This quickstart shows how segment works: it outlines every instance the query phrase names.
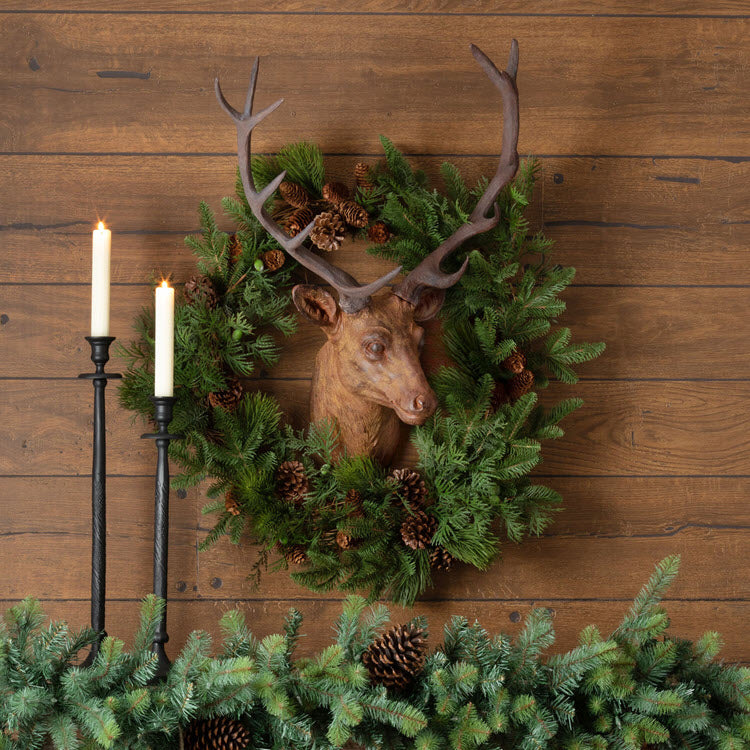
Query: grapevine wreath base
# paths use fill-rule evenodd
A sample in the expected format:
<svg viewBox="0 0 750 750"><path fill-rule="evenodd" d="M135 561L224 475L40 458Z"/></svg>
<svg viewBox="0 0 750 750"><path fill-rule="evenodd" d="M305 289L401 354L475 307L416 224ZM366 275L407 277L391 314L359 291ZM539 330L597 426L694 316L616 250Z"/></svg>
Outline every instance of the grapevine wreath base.
<svg viewBox="0 0 750 750"><path fill-rule="evenodd" d="M171 456L183 469L173 484L181 488L209 480L207 513L218 513L218 521L203 543L205 548L226 535L237 544L245 531L262 549L255 573L278 551L277 565L290 565L295 580L315 591L337 589L366 592L370 600L383 596L409 606L432 582L433 570L448 570L456 561L484 570L497 554L501 534L514 541L545 530L561 500L555 490L532 482L527 475L539 461L541 441L561 437L560 420L580 405L579 399L567 399L547 410L537 404L537 392L553 377L565 383L577 382L572 366L598 356L604 345L571 343L569 330L556 325L566 306L557 296L572 280L575 270L549 264L550 241L531 230L524 216L538 169L528 161L498 199L500 220L496 227L467 241L462 250L444 262L446 273L457 270L468 254L468 268L459 283L448 291L442 313L443 347L452 362L432 375L431 383L441 404L433 417L410 433L419 459L414 467L382 467L369 457L339 455L336 425L319 421L300 433L284 425L280 404L247 378L278 361L280 350L273 333L290 335L297 322L290 304L290 289L300 270L253 216L238 178L237 197L223 200L224 210L237 225L234 234L220 231L208 206L201 204L202 235L185 240L197 256L197 274L188 280L176 305L175 370L177 404L171 430L186 437L170 445ZM382 139L386 162L374 168L357 164L351 185L326 180L322 152L308 142L288 145L276 156L253 156L252 169L257 190L286 169L286 179L266 206L292 236L317 216L309 241L323 254L339 247L346 233L370 238L371 252L412 270L447 237L465 224L487 181L468 189L455 166L443 164L444 194L428 186L425 174L414 169L387 139ZM121 391L122 404L148 418L152 413L153 312L147 309L137 320L138 339L120 350L129 363Z"/></svg>
<svg viewBox="0 0 750 750"><path fill-rule="evenodd" d="M164 682L152 683L157 663L150 644L161 612L161 601L150 596L143 605L140 628L128 653L121 641L107 636L91 668L74 667L75 654L97 638L93 631L73 632L62 622L47 624L38 604L30 599L8 610L0 644L0 749L11 750L87 748L222 750L361 747L374 750L409 748L443 750L481 747L525 750L570 749L712 748L734 750L750 747L750 669L714 661L721 644L717 633L707 633L696 644L672 637L659 599L677 572L678 558L668 558L659 565L618 628L606 639L591 625L581 632L578 646L565 654L544 655L555 639L548 610L533 610L517 638L490 634L477 624L457 617L446 627L443 644L428 654L425 622L420 618L381 633L390 616L382 605L366 612L363 598L348 598L336 625L336 641L312 658L295 657L302 616L292 610L282 633L255 640L238 610L227 613L222 620L223 640L218 656L210 657L211 641L207 633L193 632Z"/></svg>

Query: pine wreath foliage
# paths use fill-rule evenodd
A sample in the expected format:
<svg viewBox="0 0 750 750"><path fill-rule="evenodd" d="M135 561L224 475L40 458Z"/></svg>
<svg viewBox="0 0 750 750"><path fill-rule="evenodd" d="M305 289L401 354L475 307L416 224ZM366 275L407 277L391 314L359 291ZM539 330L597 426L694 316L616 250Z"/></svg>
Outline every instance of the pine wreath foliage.
<svg viewBox="0 0 750 750"><path fill-rule="evenodd" d="M591 624L580 633L578 645L567 653L547 653L554 641L551 615L545 608L531 611L519 636L496 635L460 616L446 625L442 643L429 652L406 686L388 688L370 679L365 654L377 645L390 616L386 607L367 608L364 598L353 596L344 603L332 644L308 658L295 655L303 617L292 610L281 633L255 639L240 611L228 611L221 620L223 640L215 651L208 633L193 632L163 682L152 682L157 664L150 645L162 610L162 601L150 596L143 603L140 626L129 651L119 639L107 636L91 668L80 668L75 654L94 640L92 631L72 632L64 622L47 622L38 603L30 598L6 611L0 638L0 749L37 750L47 743L57 750L112 748L178 750L181 734L193 721L221 717L241 722L251 738L250 747L322 750L344 746L383 750L513 747L528 750L639 750L643 748L737 750L750 747L750 669L717 661L722 639L711 631L694 643L671 636L661 599L677 571L678 557L663 559L618 628L606 638ZM416 618L403 629L427 631L424 618Z"/></svg>
<svg viewBox="0 0 750 750"><path fill-rule="evenodd" d="M236 376L249 377L279 360L282 338L295 330L296 318L289 301L296 265L290 259L277 271L267 270L261 258L278 246L251 213L238 178L235 197L223 199L223 210L237 226L232 238L220 229L208 205L200 204L201 234L186 238L200 271L218 293L220 303L212 309L176 299L175 420L171 429L186 436L170 445L171 457L183 468L173 485L184 488L206 481L209 501L204 510L218 519L202 544L207 547L227 536L237 544L246 532L261 546L260 557L250 572L257 576L273 553L276 567L287 567L283 549L304 549L307 562L290 570L294 580L314 590L365 591L370 601L383 596L408 606L432 584L431 548L411 548L403 543L399 530L410 511L387 468L359 456L333 460L337 436L333 424L317 424L297 433L285 425L278 402L248 386L237 410L211 408L207 396L224 391ZM411 430L419 458L417 467L433 502L427 512L438 521L434 540L455 562L486 568L497 555L503 538L516 542L545 530L562 502L556 491L531 481L528 473L541 461L541 442L563 436L558 422L582 403L573 398L543 409L537 395L553 377L569 384L576 381L575 366L600 354L604 345L572 343L570 331L557 325L565 304L558 297L573 278L573 270L549 264L550 242L531 231L525 215L539 167L529 160L498 200L502 219L496 228L473 239L444 264L448 271L457 269L468 253L469 267L459 284L448 292L442 316L444 345L454 363L431 376L441 407L425 425ZM382 138L385 162L368 173L374 187L355 190L354 200L389 229L388 242L370 249L410 270L466 221L486 182L468 188L454 165L443 164L444 193L430 187L423 172L415 170L389 140ZM152 412L153 312L145 309L135 323L136 339L120 350L129 363L120 392L121 404L148 419ZM301 143L287 146L276 156L255 156L251 168L260 187L283 170L317 200L325 183L323 157L316 145ZM280 500L273 477L280 464L292 460L303 463L310 488L298 505ZM502 366L512 352L522 352L535 385L531 392L502 404L491 396L514 375ZM354 489L362 496L360 512L352 514L343 500ZM228 511L224 497L230 490L238 500L239 514ZM343 547L335 542L339 532L358 543Z"/></svg>

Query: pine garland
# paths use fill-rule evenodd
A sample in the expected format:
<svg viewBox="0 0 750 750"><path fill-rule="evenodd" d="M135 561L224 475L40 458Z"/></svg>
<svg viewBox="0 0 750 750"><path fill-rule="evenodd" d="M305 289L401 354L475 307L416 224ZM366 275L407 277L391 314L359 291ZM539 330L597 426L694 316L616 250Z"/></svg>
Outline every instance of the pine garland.
<svg viewBox="0 0 750 750"><path fill-rule="evenodd" d="M711 631L694 643L671 636L661 598L677 571L679 559L673 556L661 562L618 628L605 639L593 625L582 630L577 647L563 654L546 654L554 641L551 617L546 609L533 610L517 638L490 634L478 624L456 616L445 629L443 643L429 653L408 687L393 691L371 681L362 658L390 617L382 605L367 611L364 598L349 597L335 627L336 641L311 658L294 656L303 617L291 610L282 633L254 639L240 611L229 612L222 618L223 643L214 657L207 633L193 632L164 682L152 683L157 663L150 647L162 608L161 601L149 596L142 605L141 624L129 652L117 638L106 637L91 668L76 666L76 653L95 640L92 631L72 632L64 622L47 623L38 603L30 599L7 610L0 640L0 749L37 750L47 741L57 750L88 748L177 749L181 734L192 720L223 716L240 720L251 736L251 748L339 748L347 743L371 750L475 748L518 748L522 750L640 750L647 747L737 750L750 747L750 669L716 661L721 637ZM426 623L419 617L408 625L424 630Z"/></svg>
<svg viewBox="0 0 750 750"><path fill-rule="evenodd" d="M186 436L170 445L171 456L184 470L173 483L182 488L208 480L206 513L218 513L217 522L203 543L204 549L227 535L236 544L246 531L262 548L256 574L274 549L280 552L276 567L294 560L292 578L313 590L365 591L370 601L383 596L408 606L432 584L434 550L441 549L454 561L485 569L498 554L502 534L513 542L545 530L562 500L554 489L530 481L529 472L541 461L541 442L562 436L559 421L582 403L571 398L545 410L537 402L537 394L552 378L575 384L574 366L599 355L604 345L570 343L570 330L556 326L565 306L558 296L573 279L573 270L549 264L550 241L532 232L524 215L539 167L528 161L498 200L502 219L496 228L465 243L470 266L459 284L449 291L443 311L443 342L455 365L441 368L431 379L441 406L426 424L411 431L420 458L416 467L428 490L427 512L436 529L432 541L412 546L401 539L400 528L414 511L402 496L398 480L368 458L353 456L334 461L335 431L330 424L314 424L300 434L285 426L278 402L244 384L247 391L237 405L236 377L248 377L275 363L282 352L275 334L290 335L297 322L288 302L296 265L289 259L280 267L278 246L253 217L238 180L236 197L223 200L223 208L238 226L233 236L222 232L206 203L200 205L201 234L185 240L197 257L197 269L218 298L218 304L202 305L178 297L176 309L175 418L172 429ZM386 162L368 174L372 187L355 189L354 198L376 224L385 226L384 241L369 250L411 269L466 221L485 184L468 188L454 165L442 165L446 194L433 190L386 138L382 139ZM149 419L152 408L153 313L147 309L136 321L137 340L120 350L129 364L120 392L121 404ZM323 156L315 145L303 143L286 146L276 157L255 156L252 166L258 185L264 185L281 170L318 202L325 182ZM300 461L306 475L306 494L289 502L277 484L278 468L286 461ZM344 500L354 490L362 501L355 514ZM448 271L458 268L464 257L446 261ZM271 250L278 254L271 267L264 262ZM236 502L228 509L224 498L228 491ZM513 371L503 364L515 353ZM351 544L335 543L345 536Z"/></svg>

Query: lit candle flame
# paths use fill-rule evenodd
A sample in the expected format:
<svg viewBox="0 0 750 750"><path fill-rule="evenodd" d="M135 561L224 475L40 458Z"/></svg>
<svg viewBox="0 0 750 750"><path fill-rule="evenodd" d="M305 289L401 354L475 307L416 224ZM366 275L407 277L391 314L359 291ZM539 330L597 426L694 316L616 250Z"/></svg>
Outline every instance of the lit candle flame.
<svg viewBox="0 0 750 750"><path fill-rule="evenodd" d="M99 231L103 231L105 228L104 222L100 221L98 223L98 229Z"/></svg>
<svg viewBox="0 0 750 750"><path fill-rule="evenodd" d="M164 288L169 288L168 282L165 280L163 280L161 284L161 287Z"/></svg>

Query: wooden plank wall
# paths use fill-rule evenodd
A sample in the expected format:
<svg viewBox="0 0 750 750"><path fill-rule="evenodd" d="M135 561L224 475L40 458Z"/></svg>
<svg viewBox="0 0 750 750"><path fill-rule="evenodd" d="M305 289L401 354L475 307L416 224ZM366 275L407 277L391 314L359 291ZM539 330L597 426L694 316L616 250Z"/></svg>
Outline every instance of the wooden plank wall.
<svg viewBox="0 0 750 750"><path fill-rule="evenodd" d="M467 52L473 41L502 63L513 35L520 40L521 152L540 156L545 171L532 211L556 243L559 262L578 266L567 318L580 338L608 341L607 355L585 367L577 392L587 406L567 421L568 436L548 449L540 474L566 497L566 509L546 536L505 550L505 559L483 575L465 569L444 577L417 607L439 625L455 612L478 616L492 629L514 631L532 604L554 608L560 644L569 647L583 624L614 625L657 559L675 551L683 555L683 572L668 601L676 632L693 638L709 626L725 633L727 658L750 661L748 588L750 360L746 353L750 306L750 134L747 117L750 14L743 0L535 0L406 0L361 0L355 13L343 0L319 0L314 9L298 0L36 0L6 0L0 13L3 41L0 53L0 343L1 606L32 593L43 599L51 614L87 621L91 388L74 377L87 369L90 228L99 215L114 229L112 333L126 339L133 315L148 299L148 279L153 270L184 280L192 265L181 236L196 229L196 204L203 198L215 207L233 187L234 133L212 96L212 78L220 73L231 98L241 97L253 54L265 57L257 100L260 107L282 94L288 102L258 134L257 149L272 151L291 139L314 139L329 153L331 174L346 174L356 160L377 158L377 133L387 134L429 172L448 156L474 177L490 169L498 148L497 98ZM210 523L199 514L203 499L196 490L173 498L170 558L170 627L174 649L195 626L215 631L219 613L236 604L246 608L259 635L276 630L291 604L309 616L307 649L325 642L341 596L317 596L292 584L284 573L268 575L256 591L244 578L252 551L223 544L205 554L196 550ZM109 387L109 631L127 635L134 625L136 603L150 589L153 446L137 439L141 428L119 409ZM304 413L316 336L306 330L259 386L276 392L297 416ZM374 277L378 266L351 247L340 260Z"/></svg>

